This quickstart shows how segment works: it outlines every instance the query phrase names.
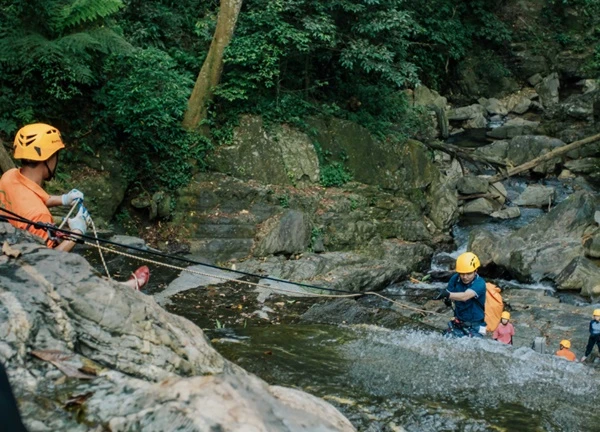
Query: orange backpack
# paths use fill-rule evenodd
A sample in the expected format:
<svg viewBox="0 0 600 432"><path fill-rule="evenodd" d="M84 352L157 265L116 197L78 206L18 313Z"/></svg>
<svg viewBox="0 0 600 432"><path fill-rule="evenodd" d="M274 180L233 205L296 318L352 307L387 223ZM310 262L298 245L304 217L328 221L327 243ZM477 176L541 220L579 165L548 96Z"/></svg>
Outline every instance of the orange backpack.
<svg viewBox="0 0 600 432"><path fill-rule="evenodd" d="M491 282L486 282L486 290L485 313L485 321L487 325L487 331L493 332L499 325L504 307L500 288Z"/></svg>

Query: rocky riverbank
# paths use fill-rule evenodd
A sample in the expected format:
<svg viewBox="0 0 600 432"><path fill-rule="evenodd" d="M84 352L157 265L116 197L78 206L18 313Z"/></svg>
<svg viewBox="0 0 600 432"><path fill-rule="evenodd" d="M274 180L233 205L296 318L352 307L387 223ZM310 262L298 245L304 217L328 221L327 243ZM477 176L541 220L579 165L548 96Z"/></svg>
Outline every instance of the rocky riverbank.
<svg viewBox="0 0 600 432"><path fill-rule="evenodd" d="M353 431L353 427L335 408L321 400L300 391L268 384L224 359L213 349L200 329L184 318L166 312L149 296L127 289L115 282L98 277L88 263L79 254L50 251L23 233L2 222L0 226L0 242L5 243L0 258L0 304L3 312L0 321L0 359L6 366L26 424L30 431L92 431L108 430L117 431L209 430L288 430Z"/></svg>

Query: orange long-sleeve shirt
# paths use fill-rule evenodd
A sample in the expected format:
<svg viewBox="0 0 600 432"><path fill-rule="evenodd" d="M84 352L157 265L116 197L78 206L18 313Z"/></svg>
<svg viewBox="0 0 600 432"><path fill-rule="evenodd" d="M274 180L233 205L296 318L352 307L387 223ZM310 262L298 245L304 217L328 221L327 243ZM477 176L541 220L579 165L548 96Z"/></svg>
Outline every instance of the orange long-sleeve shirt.
<svg viewBox="0 0 600 432"><path fill-rule="evenodd" d="M0 206L9 210L28 220L52 224L53 220L52 216L46 205L50 196L43 188L36 183L21 174L20 169L14 168L4 173L0 179ZM50 248L55 246L53 241L49 239L47 230L35 227L31 224L9 220L12 225L20 229L26 230L37 236L41 237ZM0 211L0 215L11 216L11 215Z"/></svg>

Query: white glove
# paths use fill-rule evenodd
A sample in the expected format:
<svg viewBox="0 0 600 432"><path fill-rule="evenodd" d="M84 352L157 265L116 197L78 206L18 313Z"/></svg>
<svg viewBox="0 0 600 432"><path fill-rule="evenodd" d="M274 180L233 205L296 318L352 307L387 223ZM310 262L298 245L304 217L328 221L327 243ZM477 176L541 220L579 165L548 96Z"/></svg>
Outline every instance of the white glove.
<svg viewBox="0 0 600 432"><path fill-rule="evenodd" d="M84 199L84 194L80 191L76 189L72 189L71 191L61 196L62 204L64 206L68 206L72 205L75 201L79 200L82 202Z"/></svg>
<svg viewBox="0 0 600 432"><path fill-rule="evenodd" d="M91 220L90 216L86 208L82 205L81 205L78 212L74 217L67 220L69 227L72 231L75 230L79 230L83 234L85 234L87 230L87 227Z"/></svg>

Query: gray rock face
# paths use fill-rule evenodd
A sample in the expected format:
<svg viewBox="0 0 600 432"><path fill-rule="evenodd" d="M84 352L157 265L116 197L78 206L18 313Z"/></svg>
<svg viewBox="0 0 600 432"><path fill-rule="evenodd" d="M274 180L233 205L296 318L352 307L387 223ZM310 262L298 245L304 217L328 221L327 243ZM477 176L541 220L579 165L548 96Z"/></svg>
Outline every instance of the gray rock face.
<svg viewBox="0 0 600 432"><path fill-rule="evenodd" d="M521 213L519 207L510 207L491 213L490 216L497 219L511 219L520 217Z"/></svg>
<svg viewBox="0 0 600 432"><path fill-rule="evenodd" d="M517 198L513 203L520 206L542 208L551 206L554 202L556 195L555 188L541 185L529 185Z"/></svg>
<svg viewBox="0 0 600 432"><path fill-rule="evenodd" d="M413 94L413 102L414 106L420 106L427 107L432 105L437 107L441 109L445 109L447 104L447 99L439 94L437 91L429 89L429 88L423 85L419 85L414 89Z"/></svg>
<svg viewBox="0 0 600 432"><path fill-rule="evenodd" d="M599 259L600 257L600 233L594 234L596 235L591 235L587 238L586 238L584 242L585 254L587 257Z"/></svg>
<svg viewBox="0 0 600 432"><path fill-rule="evenodd" d="M317 155L312 143L307 135L286 126L275 126L273 130L268 132L263 126L262 118L253 116L241 116L240 124L234 131L234 137L232 146L220 147L213 156L210 164L215 170L233 175L243 179L254 179L269 184L288 184L301 185L319 182L319 165Z"/></svg>
<svg viewBox="0 0 600 432"><path fill-rule="evenodd" d="M362 253L350 252L332 252L320 254L305 254L297 260L286 260L281 257L271 257L264 260L246 260L238 266L240 270L251 272L261 271L273 277L357 292L369 290L378 290L418 269L424 269L428 264L432 255L432 249L422 244L410 243L387 240L373 245L371 250Z"/></svg>
<svg viewBox="0 0 600 432"><path fill-rule="evenodd" d="M542 155L566 144L561 140L541 135L523 135L521 136L516 136L509 140L505 140L497 141L489 145L478 148L476 152L499 161L503 161L515 166L522 164ZM556 158L541 164L534 168L534 172L545 173L554 171L560 159Z"/></svg>
<svg viewBox="0 0 600 432"><path fill-rule="evenodd" d="M477 199L466 202L463 207L463 214L477 214L490 215L496 211L500 210L501 206L498 202L485 198L477 198Z"/></svg>
<svg viewBox="0 0 600 432"><path fill-rule="evenodd" d="M259 241L254 252L254 256L264 256L272 254L290 254L303 252L309 246L311 235L311 226L308 217L302 212L294 210L288 210L282 214L266 221L264 224L268 226L266 236Z"/></svg>
<svg viewBox="0 0 600 432"><path fill-rule="evenodd" d="M590 260L584 257L577 257L557 276L556 281L558 290L575 290L588 297L597 296L600 294L600 267L595 264Z"/></svg>
<svg viewBox="0 0 600 432"><path fill-rule="evenodd" d="M166 312L150 297L95 276L89 264L79 255L54 251L21 239L11 246L21 251L19 259L0 256L0 355L0 360L6 365L26 423L31 431L90 431L108 428L114 431L163 431L181 429L192 431L218 430L225 431L262 430L293 431L307 430L324 431L354 431L352 425L332 407L319 399L298 391L269 385L223 359L209 344L202 331L188 320ZM64 406L61 393L72 394L74 387L79 394L87 394L82 415L76 419ZM75 378L59 379L62 375L53 365L69 375L83 375L76 369L86 366L89 379L77 383ZM60 350L45 353L54 357L52 365L29 355L31 350ZM0 223L0 241L15 239L15 230Z"/></svg>
<svg viewBox="0 0 600 432"><path fill-rule="evenodd" d="M439 225L448 228L456 220L457 206L455 191L444 184L433 187L429 195L415 194L415 201L422 201L419 206L407 198L383 191L376 187L356 183L348 184L344 189L332 188L308 188L302 189L267 186L214 173L199 173L188 187L180 190L177 208L172 223L181 237L189 241L191 253L218 261L247 258L257 254L261 256L273 253L291 254L306 251L310 245L313 251L333 251L363 249L373 238L431 242L433 237L439 234ZM430 208L429 217L423 215L423 208Z"/></svg>
<svg viewBox="0 0 600 432"><path fill-rule="evenodd" d="M473 105L453 109L449 110L447 116L448 120L455 121L462 121L466 120L473 119L479 116L484 116L487 112L483 106L479 104L471 104Z"/></svg>
<svg viewBox="0 0 600 432"><path fill-rule="evenodd" d="M470 247L479 257L483 265L493 263L506 269L516 278L521 281L538 281L544 279L556 280L557 276L575 259L584 256L583 240L599 231L593 220L595 210L600 203L593 194L586 192L577 192L551 210L531 223L507 236L499 238L490 233L474 230L469 241Z"/></svg>
<svg viewBox="0 0 600 432"><path fill-rule="evenodd" d="M530 121L519 118L515 118L508 121L503 125L487 132L487 135L493 138L500 139L508 139L523 135L528 135L533 133L537 130L539 123L534 121Z"/></svg>
<svg viewBox="0 0 600 432"><path fill-rule="evenodd" d="M560 83L559 78L557 73L555 72L543 78L543 80L535 86L535 88L540 97L542 104L546 108L556 105L559 101L559 93Z"/></svg>
<svg viewBox="0 0 600 432"><path fill-rule="evenodd" d="M465 195L482 194L487 192L489 187L489 183L486 179L475 176L465 176L460 178L457 182L456 186L457 190L461 195Z"/></svg>
<svg viewBox="0 0 600 432"><path fill-rule="evenodd" d="M506 116L509 111L508 107L501 101L495 98L490 98L488 99L484 98L480 98L478 101L486 110L488 114L493 115L497 115Z"/></svg>

